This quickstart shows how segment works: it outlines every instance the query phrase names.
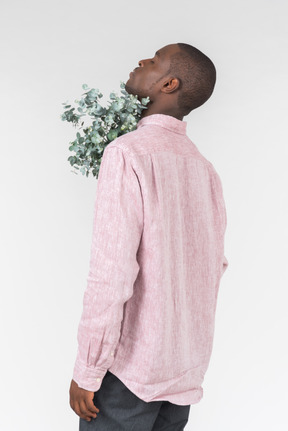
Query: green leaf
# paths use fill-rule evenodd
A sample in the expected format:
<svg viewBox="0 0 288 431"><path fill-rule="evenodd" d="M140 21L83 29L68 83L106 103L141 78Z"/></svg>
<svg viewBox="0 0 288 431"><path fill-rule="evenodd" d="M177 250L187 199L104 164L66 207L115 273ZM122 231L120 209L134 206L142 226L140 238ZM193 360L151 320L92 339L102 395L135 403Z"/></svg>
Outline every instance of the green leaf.
<svg viewBox="0 0 288 431"><path fill-rule="evenodd" d="M116 130L110 130L110 132L108 134L108 138L111 142L112 141L117 138L117 137L118 134Z"/></svg>
<svg viewBox="0 0 288 431"><path fill-rule="evenodd" d="M148 104L150 100L148 96L147 98L142 98L141 101L142 105L147 105Z"/></svg>
<svg viewBox="0 0 288 431"><path fill-rule="evenodd" d="M147 109L146 105L150 102L148 97L142 98L141 103L135 95L128 94L126 90L124 81L120 81L120 86L121 92L120 96L114 91L110 93L110 100L105 108L98 103L99 98L103 96L98 89L90 89L86 83L81 86L85 91L81 98L74 100L78 107L73 108L69 102L63 103L65 112L59 117L64 121L71 122L74 128L82 129L80 134L77 130L75 141L69 143L69 150L74 152L73 156L69 156L68 160L75 170L80 170L82 174L88 176L90 171L94 177L98 178L103 153L107 145L119 136L134 130L141 116L142 109ZM89 126L85 125L83 121L79 119L83 117L88 120Z"/></svg>

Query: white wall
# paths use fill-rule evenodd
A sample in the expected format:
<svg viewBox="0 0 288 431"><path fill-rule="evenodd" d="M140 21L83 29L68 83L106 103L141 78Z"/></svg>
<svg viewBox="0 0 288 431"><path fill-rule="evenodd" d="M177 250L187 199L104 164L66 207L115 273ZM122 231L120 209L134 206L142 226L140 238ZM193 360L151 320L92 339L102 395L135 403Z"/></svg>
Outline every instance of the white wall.
<svg viewBox="0 0 288 431"><path fill-rule="evenodd" d="M219 293L214 348L204 383L204 397L200 403L192 406L187 431L246 431L287 430L287 278L288 235L287 230L287 51L287 4L286 0L150 1L99 2L90 0L10 1L2 1L0 18L1 74L1 233L1 284L0 429L37 431L78 430L78 419L69 406L68 392L76 353L76 336L88 269L96 180L71 173L67 159L69 141L74 139L75 129L60 120L62 102L80 97L83 83L100 88L104 95L119 88L120 79L126 81L130 72L141 58L153 55L156 50L170 43L185 42L196 46L210 56L217 66L218 80L214 95L209 102L184 119L188 122L188 134L205 157L213 163L222 180L227 209L226 254L230 265L223 277Z"/></svg>

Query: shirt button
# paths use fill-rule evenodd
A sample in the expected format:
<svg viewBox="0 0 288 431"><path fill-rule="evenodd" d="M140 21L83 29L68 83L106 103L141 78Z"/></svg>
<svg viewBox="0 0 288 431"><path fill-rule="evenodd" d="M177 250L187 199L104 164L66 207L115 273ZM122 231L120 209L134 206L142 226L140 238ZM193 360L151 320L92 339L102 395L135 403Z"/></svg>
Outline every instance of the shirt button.
<svg viewBox="0 0 288 431"><path fill-rule="evenodd" d="M96 382L100 382L100 378L98 378L97 377Z"/></svg>
<svg viewBox="0 0 288 431"><path fill-rule="evenodd" d="M114 356L114 352L111 352L110 355L113 356Z"/></svg>

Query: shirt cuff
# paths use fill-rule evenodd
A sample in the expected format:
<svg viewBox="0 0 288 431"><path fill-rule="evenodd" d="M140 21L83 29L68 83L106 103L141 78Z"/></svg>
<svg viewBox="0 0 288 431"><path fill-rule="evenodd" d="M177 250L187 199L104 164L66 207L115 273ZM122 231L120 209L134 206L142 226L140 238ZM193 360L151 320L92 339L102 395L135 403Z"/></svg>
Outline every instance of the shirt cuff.
<svg viewBox="0 0 288 431"><path fill-rule="evenodd" d="M73 375L73 380L77 383L79 387L86 390L95 392L99 390L101 386L104 377L107 371L102 369L88 367L76 361L74 368Z"/></svg>

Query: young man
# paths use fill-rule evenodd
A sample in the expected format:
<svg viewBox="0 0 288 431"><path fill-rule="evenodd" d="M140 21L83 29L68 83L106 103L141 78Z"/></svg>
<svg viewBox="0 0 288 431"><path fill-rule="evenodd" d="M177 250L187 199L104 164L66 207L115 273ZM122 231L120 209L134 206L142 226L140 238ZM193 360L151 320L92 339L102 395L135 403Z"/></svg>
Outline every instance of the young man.
<svg viewBox="0 0 288 431"><path fill-rule="evenodd" d="M220 278L229 264L224 255L224 236L226 228L226 213L220 178L211 163L204 158L186 134L186 122L182 121L183 117L204 103L212 95L216 77L215 67L209 58L197 49L187 44L178 43L166 46L156 52L153 58L139 61L139 65L130 75L125 87L129 93L150 98L148 109L144 110L136 130L118 138L105 148L99 173L94 218L89 277L84 297L84 306L78 333L79 348L70 389L70 405L80 417L80 430L135 430L140 431L183 430L188 420L190 405L199 402L203 395L202 383L207 369L212 349L216 304Z"/></svg>

